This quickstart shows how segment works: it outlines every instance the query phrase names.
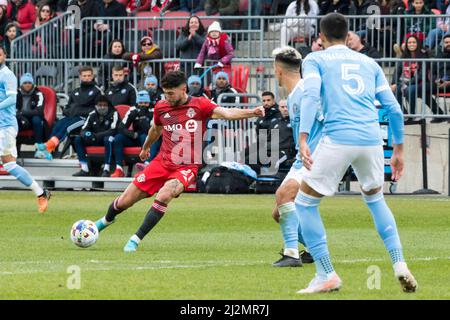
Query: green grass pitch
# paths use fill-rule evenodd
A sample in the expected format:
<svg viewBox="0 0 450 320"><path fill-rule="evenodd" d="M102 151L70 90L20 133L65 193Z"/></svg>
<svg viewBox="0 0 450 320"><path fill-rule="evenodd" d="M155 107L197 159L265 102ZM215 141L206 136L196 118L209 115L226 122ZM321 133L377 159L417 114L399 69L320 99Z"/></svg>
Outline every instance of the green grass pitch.
<svg viewBox="0 0 450 320"><path fill-rule="evenodd" d="M360 198L355 196L327 198L322 202L321 211L327 231L329 246L334 265L344 284L340 292L307 296L301 296L295 292L305 287L314 275L314 265L306 265L301 268L274 268L270 264L279 258L278 253L283 244L279 226L271 219L274 195L238 195L234 196L185 194L171 203L167 214L141 244L137 253L125 254L122 249L127 240L137 230L152 200L144 200L119 216L118 221L99 235L99 241L91 248L81 249L72 244L69 237L70 226L78 219L95 220L103 215L117 193L77 192L54 192L48 212L43 215L37 213L35 199L29 191L0 191L1 240L0 245L0 299L227 299L450 299L450 199L443 197L386 197L395 215L407 260L419 284L419 290L414 294L403 293L393 274L389 258L375 230L369 213ZM72 278L67 268L74 265L80 268L80 289L68 289L67 284ZM380 271L377 283L372 269Z"/></svg>

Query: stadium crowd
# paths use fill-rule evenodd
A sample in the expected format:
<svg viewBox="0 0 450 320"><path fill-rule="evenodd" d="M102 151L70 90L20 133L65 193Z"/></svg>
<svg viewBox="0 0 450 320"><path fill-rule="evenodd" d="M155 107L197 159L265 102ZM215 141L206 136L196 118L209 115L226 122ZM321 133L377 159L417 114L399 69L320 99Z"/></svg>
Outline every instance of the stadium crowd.
<svg viewBox="0 0 450 320"><path fill-rule="evenodd" d="M164 58L163 51L153 39L152 34L140 38L140 52L129 52L122 39L102 38L107 49L103 56L106 61L97 69L87 65L78 69L80 86L70 93L69 100L60 117L46 135L46 121L44 116L45 96L40 92L32 73L17 74L20 84L17 106L17 115L20 131L33 129L36 146L35 157L51 160L60 143L66 139L74 146L82 169L75 176L94 175L86 157L86 146L102 146L106 149L100 176L125 177L123 166L125 147L142 145L151 122L156 102L165 98L158 82L163 75L150 61ZM215 21L205 28L198 13L204 11L206 15L234 16L244 14L238 0L219 1L211 0L181 0L177 1L141 0L51 0L36 2L29 0L0 0L0 43L10 54L11 42L20 35L45 24L70 6L80 6L81 17L101 17L91 30L87 30L87 37L93 38L111 29L107 18L132 16L139 12L151 11L163 14L172 11L184 11L192 14L178 33L176 48L180 58L196 60L175 67L183 69L188 73L188 89L191 96L203 96L217 103L219 94L245 92L246 88L233 87L231 67L235 52L229 36L224 31L246 26L233 20ZM425 19L412 17L418 14L450 14L450 0L414 0L410 1L392 0L316 0L279 1L251 0L251 15L280 15L306 17L308 19L286 19L280 23L267 25L268 31L279 32L282 45L296 46L304 57L310 52L322 50L321 42L317 35L318 22L315 17L336 11L347 15L367 15L370 6L377 6L382 15L397 14L408 15L402 43L386 43L394 49L396 56L407 59L436 57L446 59L450 57L450 18ZM450 88L450 65L444 63L427 65L412 61L407 61L398 64L392 79L392 90L402 106L404 96L409 104L409 113L416 113L416 97L422 96L422 65L426 66L427 83L432 83L425 90L427 103L434 114L445 114L432 95ZM261 95L267 116L256 121L256 130L280 128L283 145L280 156L292 160L295 156L293 139L284 102L277 103L273 92L267 91ZM376 59L384 56L368 44L375 35L369 32L365 22L356 19L347 42L347 47ZM212 85L204 86L204 65L206 60L213 62ZM222 103L236 104L240 102L240 97L223 98ZM385 33L397 31L393 23L383 25ZM130 108L121 116L115 107L127 104ZM152 149L150 161L158 153L159 142ZM139 79L136 87L131 81L134 71ZM434 118L433 122L447 121L442 118ZM297 39L303 39L299 47Z"/></svg>

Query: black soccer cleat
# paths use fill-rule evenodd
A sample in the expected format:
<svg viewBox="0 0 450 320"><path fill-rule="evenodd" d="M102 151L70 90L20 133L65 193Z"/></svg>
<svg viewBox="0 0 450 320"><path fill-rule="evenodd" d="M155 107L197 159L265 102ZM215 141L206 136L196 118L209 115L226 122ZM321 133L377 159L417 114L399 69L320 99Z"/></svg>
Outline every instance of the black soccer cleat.
<svg viewBox="0 0 450 320"><path fill-rule="evenodd" d="M272 264L272 266L277 267L301 267L302 265L302 263L300 259L294 258L280 253L282 257L277 261Z"/></svg>
<svg viewBox="0 0 450 320"><path fill-rule="evenodd" d="M303 250L299 252L300 258L303 264L310 264L314 262L313 258L310 253L304 250Z"/></svg>

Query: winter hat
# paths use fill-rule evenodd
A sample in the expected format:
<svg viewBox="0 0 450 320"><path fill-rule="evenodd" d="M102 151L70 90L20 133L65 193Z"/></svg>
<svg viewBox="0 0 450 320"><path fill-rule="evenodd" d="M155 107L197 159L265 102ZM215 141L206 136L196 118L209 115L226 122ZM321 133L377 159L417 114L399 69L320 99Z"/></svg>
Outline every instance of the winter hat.
<svg viewBox="0 0 450 320"><path fill-rule="evenodd" d="M34 81L31 73L26 73L22 75L20 79L20 85L21 87L24 83L28 82L32 84L34 84Z"/></svg>
<svg viewBox="0 0 450 320"><path fill-rule="evenodd" d="M140 45L141 44L146 40L149 40L153 45L153 40L151 36L143 36L140 41Z"/></svg>
<svg viewBox="0 0 450 320"><path fill-rule="evenodd" d="M146 90L141 90L140 92L139 90L137 97L137 101L136 99L137 104L142 103L149 103L151 102L149 94Z"/></svg>
<svg viewBox="0 0 450 320"><path fill-rule="evenodd" d="M229 77L227 73L223 71L218 72L215 76L215 80L216 82L219 77L224 77L227 81L228 83L229 81Z"/></svg>
<svg viewBox="0 0 450 320"><path fill-rule="evenodd" d="M151 75L147 77L144 82L144 86L147 87L148 84L151 83L156 84L154 85L158 86L158 80L155 75Z"/></svg>
<svg viewBox="0 0 450 320"><path fill-rule="evenodd" d="M6 0L0 0L0 6L4 6L7 7L8 3L8 1Z"/></svg>
<svg viewBox="0 0 450 320"><path fill-rule="evenodd" d="M189 77L188 80L188 85L189 87L192 83L196 82L201 84L202 82L200 77L196 75L193 75Z"/></svg>
<svg viewBox="0 0 450 320"><path fill-rule="evenodd" d="M220 24L218 21L214 21L208 28L208 34L212 31L217 31L221 33L222 31Z"/></svg>

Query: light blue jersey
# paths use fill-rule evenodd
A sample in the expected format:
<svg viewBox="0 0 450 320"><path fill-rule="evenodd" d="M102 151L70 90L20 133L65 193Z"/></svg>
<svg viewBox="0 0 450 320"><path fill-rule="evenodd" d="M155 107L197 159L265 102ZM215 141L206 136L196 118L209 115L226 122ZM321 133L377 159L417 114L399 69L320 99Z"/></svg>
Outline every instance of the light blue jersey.
<svg viewBox="0 0 450 320"><path fill-rule="evenodd" d="M290 122L293 132L293 136L296 148L298 152L299 148L300 120L301 118L301 104L304 93L304 81L305 80L301 79L293 90L289 95L287 101L287 107L289 112ZM323 116L320 108L316 115L316 120L314 122L307 140L307 143L312 153L315 149L322 135L323 123ZM302 162L299 153L297 152L296 159L295 163L293 164L294 168L299 169L302 167Z"/></svg>
<svg viewBox="0 0 450 320"><path fill-rule="evenodd" d="M5 65L0 66L0 128L13 127L17 130L18 126L16 118L16 108L17 86L17 79L13 72Z"/></svg>
<svg viewBox="0 0 450 320"><path fill-rule="evenodd" d="M394 144L403 144L403 115L400 107L392 92L383 72L380 66L372 59L348 48L344 45L335 45L324 50L312 53L305 58L302 69L304 74L305 84L305 90L302 102L302 120L300 126L300 132L310 133L314 123L312 106L316 105L321 99L324 118L324 126L323 135L328 136L334 144L370 146L382 144L382 138L375 101L378 100L389 115L390 123L393 132Z"/></svg>

